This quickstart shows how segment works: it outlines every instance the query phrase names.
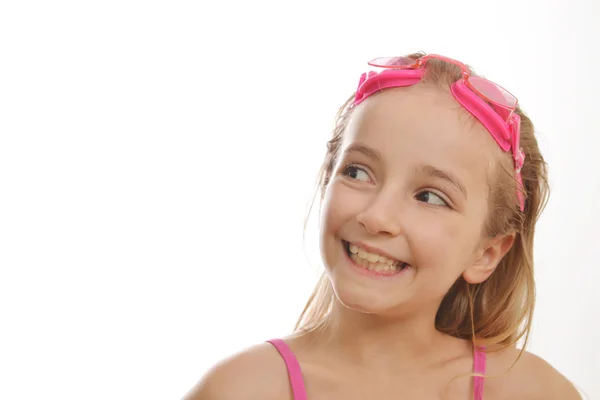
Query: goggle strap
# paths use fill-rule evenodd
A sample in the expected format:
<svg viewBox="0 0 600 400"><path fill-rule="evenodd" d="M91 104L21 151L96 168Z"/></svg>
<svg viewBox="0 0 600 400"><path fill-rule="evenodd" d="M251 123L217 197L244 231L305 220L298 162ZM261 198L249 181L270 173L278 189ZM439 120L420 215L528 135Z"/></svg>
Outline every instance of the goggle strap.
<svg viewBox="0 0 600 400"><path fill-rule="evenodd" d="M373 94L386 88L412 86L420 82L425 74L425 71L421 69L417 70L407 70L389 69L378 73L373 71L362 74L356 92L354 104L356 106Z"/></svg>
<svg viewBox="0 0 600 400"><path fill-rule="evenodd" d="M508 151L512 148L510 140L511 136L507 125L495 111L490 113L490 106L482 99L465 85L464 81L460 80L451 85L451 91L456 100L468 111L482 123L496 141L503 151Z"/></svg>

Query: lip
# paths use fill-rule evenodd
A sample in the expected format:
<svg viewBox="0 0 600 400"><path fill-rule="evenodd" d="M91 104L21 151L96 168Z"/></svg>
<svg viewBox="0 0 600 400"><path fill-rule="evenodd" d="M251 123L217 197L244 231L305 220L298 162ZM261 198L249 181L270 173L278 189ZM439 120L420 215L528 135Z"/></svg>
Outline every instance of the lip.
<svg viewBox="0 0 600 400"><path fill-rule="evenodd" d="M389 254L382 250L372 246L370 246L364 243L360 242L355 242L347 241L347 242L365 250L370 253L379 254L377 255L383 256L389 259L402 262L406 262L404 261L399 259Z"/></svg>

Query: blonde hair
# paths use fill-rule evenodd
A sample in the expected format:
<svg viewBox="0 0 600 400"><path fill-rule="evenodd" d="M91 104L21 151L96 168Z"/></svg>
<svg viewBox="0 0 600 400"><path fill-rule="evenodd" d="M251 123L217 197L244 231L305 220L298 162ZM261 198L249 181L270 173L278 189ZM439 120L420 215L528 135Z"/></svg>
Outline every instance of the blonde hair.
<svg viewBox="0 0 600 400"><path fill-rule="evenodd" d="M502 348L514 345L524 337L524 349L530 332L535 300L534 270L533 253L535 225L547 202L549 191L547 176L547 165L540 152L531 120L518 107L516 111L521 117L521 146L526 157L522 170L523 187L519 186L514 176L514 166L510 153L505 153L497 169L497 176L490 182L489 213L484 229L487 235L492 236L514 232L516 236L512 247L500 262L493 274L484 283L470 284L460 276L442 300L435 319L436 329L451 336L469 340L478 346ZM311 331L321 328L326 324L335 296L329 278L323 272L295 327L296 331ZM320 199L322 200L340 152L343 134L353 110L353 94L338 111L332 136L327 145L327 152L319 174ZM437 59L430 59L427 64L426 74L423 83L434 85L449 93L451 84L462 78L460 67ZM523 213L519 209L517 194L519 187L523 192L526 204ZM425 54L417 53L408 56L416 60Z"/></svg>

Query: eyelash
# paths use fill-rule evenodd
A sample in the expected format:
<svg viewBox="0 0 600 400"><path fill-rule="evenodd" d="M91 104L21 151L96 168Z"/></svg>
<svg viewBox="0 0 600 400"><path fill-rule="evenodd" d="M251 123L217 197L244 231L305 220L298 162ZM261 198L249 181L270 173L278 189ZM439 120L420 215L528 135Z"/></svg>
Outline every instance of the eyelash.
<svg viewBox="0 0 600 400"><path fill-rule="evenodd" d="M346 165L342 169L341 174L351 180L356 181L355 178L349 176L349 171L352 169L357 169L362 171L369 175L365 168L359 166L351 163ZM438 197L445 205L429 205L431 206L438 207L451 208L450 204L446 199L436 192L431 190L422 190L414 197L418 197L424 193L430 193ZM425 204L429 204L425 202L421 202Z"/></svg>
<svg viewBox="0 0 600 400"><path fill-rule="evenodd" d="M349 164L345 165L341 172L342 174L343 175L353 180L357 180L356 179L349 176L349 172L351 169L355 169L360 170L366 173L369 177L370 179L370 176L366 170L366 169L355 164Z"/></svg>

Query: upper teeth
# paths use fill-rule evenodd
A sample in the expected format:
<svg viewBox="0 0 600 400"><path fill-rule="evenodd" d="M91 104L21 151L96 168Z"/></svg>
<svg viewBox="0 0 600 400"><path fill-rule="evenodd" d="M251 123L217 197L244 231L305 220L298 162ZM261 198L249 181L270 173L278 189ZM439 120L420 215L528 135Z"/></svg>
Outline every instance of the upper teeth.
<svg viewBox="0 0 600 400"><path fill-rule="evenodd" d="M351 253L356 254L360 258L364 259L372 263L378 262L382 264L393 265L397 265L401 264L401 262L376 254L368 252L360 248L353 244L350 244L349 248Z"/></svg>

